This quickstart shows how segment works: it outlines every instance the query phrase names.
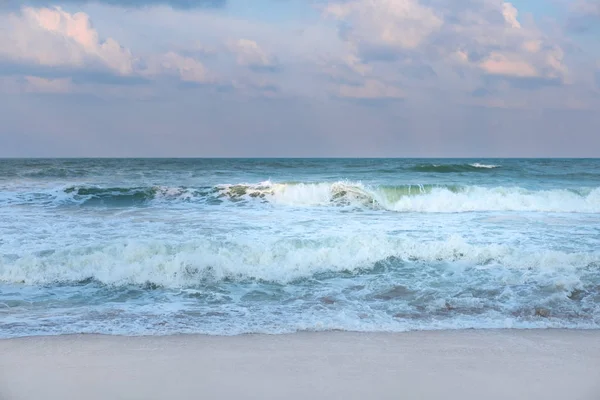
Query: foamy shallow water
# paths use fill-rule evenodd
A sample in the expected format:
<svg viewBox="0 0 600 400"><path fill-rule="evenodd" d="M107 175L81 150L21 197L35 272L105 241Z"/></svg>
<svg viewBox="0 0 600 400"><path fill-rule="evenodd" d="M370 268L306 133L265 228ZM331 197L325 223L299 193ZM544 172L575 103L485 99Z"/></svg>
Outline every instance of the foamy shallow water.
<svg viewBox="0 0 600 400"><path fill-rule="evenodd" d="M199 333L226 335L254 332L283 333L305 330L398 331L417 329L489 328L600 328L600 160L19 160L5 160L0 165L0 335L4 337L67 333L150 334Z"/></svg>

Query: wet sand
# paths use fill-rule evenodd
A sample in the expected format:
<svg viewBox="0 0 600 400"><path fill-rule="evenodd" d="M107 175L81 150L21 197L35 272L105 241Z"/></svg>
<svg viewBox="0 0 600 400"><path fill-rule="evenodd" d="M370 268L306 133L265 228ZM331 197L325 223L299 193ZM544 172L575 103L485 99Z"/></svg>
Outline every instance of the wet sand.
<svg viewBox="0 0 600 400"><path fill-rule="evenodd" d="M277 336L255 335L228 337L194 336L128 337L86 335L28 338L0 340L0 400L69 400L238 399L525 399L600 400L600 330L516 330L482 331L462 331L417 332L388 334L335 332L323 333L304 333Z"/></svg>

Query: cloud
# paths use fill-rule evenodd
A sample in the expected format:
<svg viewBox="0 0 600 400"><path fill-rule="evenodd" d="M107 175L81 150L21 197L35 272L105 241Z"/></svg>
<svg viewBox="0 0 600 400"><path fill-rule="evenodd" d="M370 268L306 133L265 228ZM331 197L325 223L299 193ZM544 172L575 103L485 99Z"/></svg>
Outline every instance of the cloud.
<svg viewBox="0 0 600 400"><path fill-rule="evenodd" d="M231 52L235 54L237 64L243 66L250 68L257 71L268 71L273 72L279 69L279 64L276 58L268 53L258 45L256 41L245 39L240 39L228 43L228 47Z"/></svg>
<svg viewBox="0 0 600 400"><path fill-rule="evenodd" d="M14 1L30 6L0 13L0 94L3 129L0 148L6 155L163 155L188 156L367 155L480 155L487 149L489 155L557 155L540 150L540 146L562 152L566 143L586 155L594 148L600 103L600 68L589 61L598 58L593 40L564 35L538 13L532 18L518 6L524 2L495 0L328 0L258 3L251 13L236 7L215 13L193 8L196 4L172 1L122 1L117 4L144 6L126 9L111 6L116 0L98 1L102 4L83 8L89 15L72 13L85 1L57 0L65 9L33 7L47 4L37 0ZM582 114L559 115L560 110L582 108ZM311 7L316 3L321 4L321 19ZM583 51L575 53L568 44L580 46ZM575 133L578 140L564 141ZM22 118L27 113L37 118ZM149 7L156 4L173 6Z"/></svg>
<svg viewBox="0 0 600 400"><path fill-rule="evenodd" d="M205 8L224 8L227 4L227 0L61 0L57 1L51 0L5 0L0 2L0 8L5 7L18 8L24 5L29 5L38 7L43 6L50 6L58 3L67 5L68 4L79 5L93 3L130 8L135 8L166 5L175 8L182 9Z"/></svg>
<svg viewBox="0 0 600 400"><path fill-rule="evenodd" d="M455 93L456 98L473 98L472 93L480 88L487 90L488 97L503 96L517 88L531 90L560 85L569 77L561 44L544 34L531 20L520 15L516 5L500 0L466 0L459 2L448 0L333 0L322 7L324 19L312 20L314 27L311 36L296 34L291 41L292 26L288 31L273 22L240 20L224 14L156 8L130 10L125 15L112 7L90 7L99 19L116 12L114 23L94 27L89 16L83 13L71 14L59 8L27 8L0 18L0 74L12 68L12 74L35 76L50 80L71 78L71 84L76 86L86 82L107 83L145 83L158 91L203 85L214 90L266 93L287 96L354 99L401 98L424 102L439 92ZM273 40L274 33L282 33L282 40ZM285 72L278 56L285 58ZM114 39L101 34L109 32ZM150 28L160 33L149 34Z"/></svg>
<svg viewBox="0 0 600 400"><path fill-rule="evenodd" d="M506 23L512 28L521 28L521 25L517 18L518 16L518 12L517 8L510 3L506 2L502 4L502 14Z"/></svg>
<svg viewBox="0 0 600 400"><path fill-rule="evenodd" d="M98 33L92 26L88 15L84 13L70 14L58 8L45 8L37 9L29 7L24 7L19 14L10 14L6 16L0 17L0 23L6 32L0 36L0 58L17 63L30 64L52 67L88 68L95 70L106 70L118 75L126 76L132 74L134 67L134 60L129 50L122 47L118 42L111 38L101 41Z"/></svg>
<svg viewBox="0 0 600 400"><path fill-rule="evenodd" d="M355 53L348 53L340 57L331 57L321 60L318 64L322 73L327 80L338 83L345 83L355 85L359 85L372 74L373 70L371 66L364 64L360 58Z"/></svg>
<svg viewBox="0 0 600 400"><path fill-rule="evenodd" d="M517 54L512 54L508 55L496 52L492 52L486 59L479 64L482 70L491 75L509 76L516 77L538 77L539 74L535 67L525 61Z"/></svg>
<svg viewBox="0 0 600 400"><path fill-rule="evenodd" d="M519 12L514 4L500 0L461 1L443 0L351 0L334 2L323 8L324 17L334 17L339 23L339 37L346 44L350 55L356 58L355 63L365 68L384 63L394 64L404 76L412 78L415 66L429 70L428 77L457 75L486 84L486 76L513 81L535 80L535 85L519 84L522 88L536 88L545 83L553 85L566 79L569 71L564 63L564 53L559 44L551 41L531 22L524 24L519 17ZM466 93L475 89L469 88Z"/></svg>
<svg viewBox="0 0 600 400"><path fill-rule="evenodd" d="M347 25L342 25L345 38L356 43L374 46L383 46L391 48L410 49L416 48L420 45L434 32L440 29L443 23L442 18L436 14L434 9L421 5L417 0L353 0L349 1L333 3L324 8L325 15L333 17Z"/></svg>
<svg viewBox="0 0 600 400"><path fill-rule="evenodd" d="M111 37L101 40L98 32L93 27L89 16L82 12L71 14L59 8L38 8L25 7L18 13L12 13L0 17L0 32L5 31L0 37L0 73L17 75L28 74L41 77L49 82L56 82L60 78L70 78L72 84L89 82L110 84L144 83L166 76L177 76L182 82L205 83L213 82L216 78L199 60L170 51L164 54L150 54L143 57L134 57L129 49L125 48Z"/></svg>
<svg viewBox="0 0 600 400"><path fill-rule="evenodd" d="M140 74L149 77L155 77L163 75L176 76L183 82L194 83L200 84L213 82L215 79L201 62L191 57L183 56L174 52L169 52L163 55L157 56L150 59L146 68L140 71Z"/></svg>
<svg viewBox="0 0 600 400"><path fill-rule="evenodd" d="M13 76L9 77L0 77L0 93L16 94L21 93L35 93L58 94L72 93L74 88L74 87L70 78L64 78L50 79L34 76L30 76L16 77Z"/></svg>

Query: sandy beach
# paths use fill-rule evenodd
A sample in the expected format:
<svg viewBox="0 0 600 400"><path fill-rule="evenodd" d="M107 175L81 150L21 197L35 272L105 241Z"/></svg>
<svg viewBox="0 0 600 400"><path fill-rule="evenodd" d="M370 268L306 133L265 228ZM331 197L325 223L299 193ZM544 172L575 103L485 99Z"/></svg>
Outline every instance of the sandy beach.
<svg viewBox="0 0 600 400"><path fill-rule="evenodd" d="M278 336L252 335L229 337L200 336L126 337L88 335L21 338L0 341L0 394L2 400L135 399L228 399L241 398L264 399L367 399L571 399L592 400L600 398L600 331L554 330L525 330L419 332L388 334L331 332L327 333L304 333Z"/></svg>

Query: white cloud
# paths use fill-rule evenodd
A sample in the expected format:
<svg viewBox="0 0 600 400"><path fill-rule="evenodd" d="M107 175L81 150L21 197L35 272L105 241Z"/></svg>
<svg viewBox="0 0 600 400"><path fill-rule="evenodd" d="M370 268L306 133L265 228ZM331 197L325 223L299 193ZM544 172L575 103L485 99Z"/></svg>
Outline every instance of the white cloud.
<svg viewBox="0 0 600 400"><path fill-rule="evenodd" d="M0 40L0 57L18 62L31 63L43 66L54 67L58 66L79 68L87 66L99 66L120 75L130 75L133 71L133 65L134 61L130 51L124 48L116 41L110 38L101 41L97 32L92 26L89 16L84 13L71 14L59 8L38 8L24 7L19 14L11 14L0 18L0 22L6 31Z"/></svg>
<svg viewBox="0 0 600 400"><path fill-rule="evenodd" d="M27 70L24 74L55 78L70 73L69 69L53 69L62 66L79 69L108 72L115 75L158 81L163 77L173 77L185 82L222 84L242 92L268 92L283 96L293 95L311 97L330 95L349 98L403 98L422 101L438 92L489 99L503 93L510 93L518 86L532 88L568 81L566 57L559 42L545 34L512 3L501 0L467 0L459 2L451 0L329 0L322 10L321 18L289 22L289 27L282 23L236 19L224 12L217 16L201 11L178 11L165 8L133 9L127 13L110 14L114 9L100 6L89 7L85 10L104 23L93 28L90 15L82 13L69 13L59 8L24 8L17 12L0 17L0 58L48 68ZM168 88L171 79L162 84L145 85L159 93L162 89L177 91L176 87ZM88 79L83 74L72 77L71 86L79 86ZM285 60L285 68L281 68L276 55ZM282 71L278 74L257 73L271 70ZM301 24L306 24L306 30L293 29ZM577 79L581 76L574 68L571 73ZM125 42L131 51L120 44ZM95 83L105 78L102 74Z"/></svg>
<svg viewBox="0 0 600 400"><path fill-rule="evenodd" d="M542 41L538 39L533 39L535 40L529 40L523 43L522 48L523 46L523 49L531 53L536 53L540 51L542 45Z"/></svg>
<svg viewBox="0 0 600 400"><path fill-rule="evenodd" d="M213 78L201 62L193 58L183 56L174 52L170 52L162 56L158 57L151 63L151 67L146 71L146 75L151 76L155 76L163 74L176 75L184 82L205 83L211 82Z"/></svg>
<svg viewBox="0 0 600 400"><path fill-rule="evenodd" d="M322 72L330 79L349 82L349 81L360 82L372 75L373 71L372 67L362 62L362 60L356 54L354 50L349 50L348 53L334 57L325 58L318 63Z"/></svg>
<svg viewBox="0 0 600 400"><path fill-rule="evenodd" d="M413 60L418 65L435 66L435 70L460 70L464 73L476 76L482 74L518 78L566 79L568 70L564 63L564 54L558 43L553 43L538 29L530 23L525 25L520 22L518 9L511 3L500 0L485 0L464 4L448 0L429 0L426 7L423 0L355 0L337 2L325 7L325 15L334 17L343 23L339 36L349 45L351 55L357 57L352 63L366 70L373 64L385 62L397 65L399 71L403 65L412 65Z"/></svg>
<svg viewBox="0 0 600 400"><path fill-rule="evenodd" d="M214 82L215 78L200 61L188 56L184 56L172 51L162 54L148 54L143 57L134 57L129 49L125 48L111 37L101 40L98 32L93 27L89 16L84 13L69 13L59 8L38 8L24 7L17 13L0 16L0 59L19 64L26 64L36 67L47 68L50 73L57 67L88 72L103 72L118 76L153 79L158 79L162 76L177 76L181 81L200 83ZM28 91L61 91L71 89L74 85L71 80L57 79L52 80L39 77L26 77Z"/></svg>
<svg viewBox="0 0 600 400"><path fill-rule="evenodd" d="M535 67L525 61L517 54L504 54L496 52L492 52L489 57L479 64L482 70L491 75L496 75L518 77L538 77L539 74Z"/></svg>
<svg viewBox="0 0 600 400"><path fill-rule="evenodd" d="M516 7L515 7L510 3L506 2L502 4L502 12L504 19L506 23L509 27L518 29L522 27L517 18L518 16L518 11Z"/></svg>
<svg viewBox="0 0 600 400"><path fill-rule="evenodd" d="M352 1L332 3L325 8L325 14L352 24L352 40L356 42L377 43L407 49L414 49L420 45L434 32L440 29L443 21L433 9L422 5L416 0L352 0Z"/></svg>
<svg viewBox="0 0 600 400"><path fill-rule="evenodd" d="M256 41L245 39L239 39L228 44L229 49L236 55L236 60L239 65L250 67L272 67L276 65L276 61L274 57L261 48Z"/></svg>

